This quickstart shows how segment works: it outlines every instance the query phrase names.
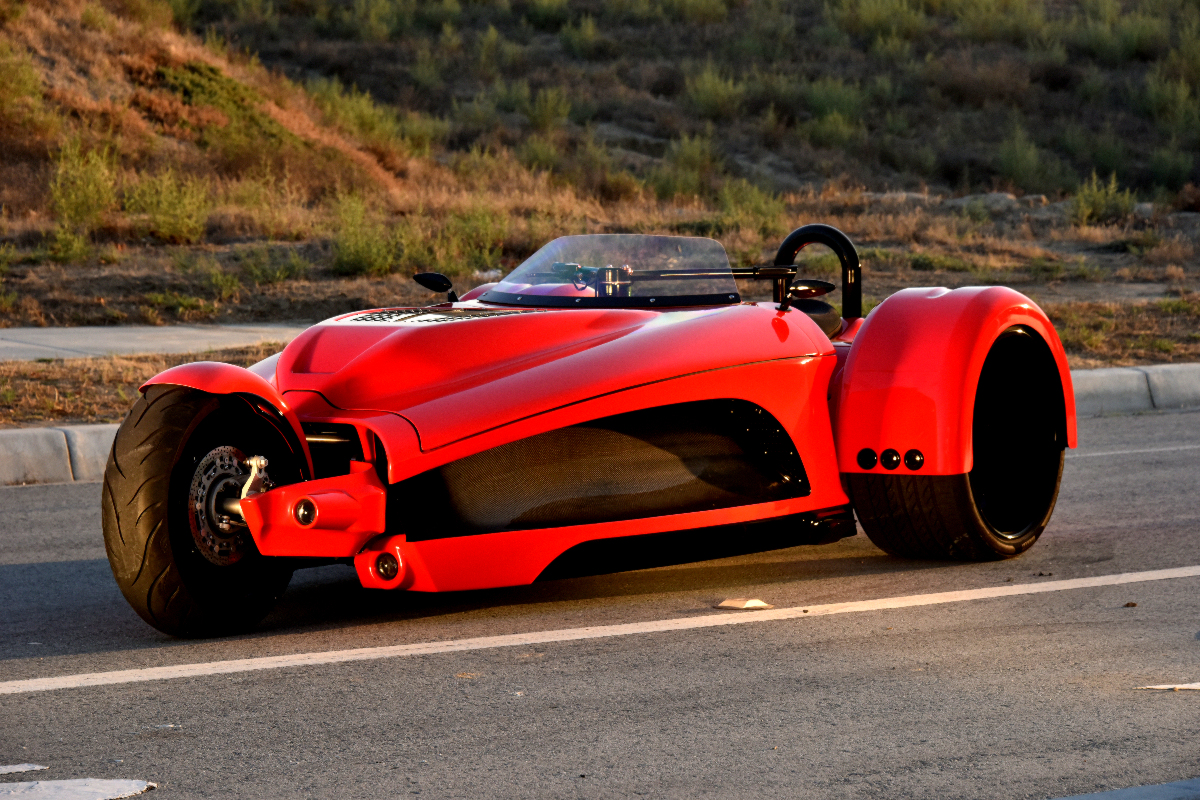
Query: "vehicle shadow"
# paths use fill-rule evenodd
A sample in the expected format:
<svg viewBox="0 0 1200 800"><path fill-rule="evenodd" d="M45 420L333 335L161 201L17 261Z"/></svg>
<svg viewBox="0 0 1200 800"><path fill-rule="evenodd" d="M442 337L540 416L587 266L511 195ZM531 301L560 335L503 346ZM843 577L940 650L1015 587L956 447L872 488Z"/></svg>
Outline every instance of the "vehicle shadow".
<svg viewBox="0 0 1200 800"><path fill-rule="evenodd" d="M545 604L567 604L583 609L607 605L614 599L711 592L714 598L744 586L894 574L947 567L946 562L920 562L892 558L878 551L862 535L835 543L764 550L760 543L730 542L723 550L712 546L672 553L665 566L660 554L612 552L610 561L597 556L587 562L597 574L544 580L527 586L444 593L389 592L363 589L350 566L333 565L298 571L280 603L254 633L201 643L169 637L153 629L132 611L115 585L106 559L0 565L0 601L6 610L0 623L0 665L7 661L202 645L203 659L222 656L213 649L222 642L234 643L409 620L518 617L543 613ZM696 610L671 608L663 613L690 613ZM619 563L628 571L607 572Z"/></svg>
<svg viewBox="0 0 1200 800"><path fill-rule="evenodd" d="M277 608L265 623L264 631L318 630L346 624L372 624L444 617L484 612L489 616L510 615L525 606L555 603L592 607L612 599L711 592L714 598L729 596L728 592L745 586L896 574L953 566L945 562L896 559L879 551L862 535L849 540L825 545L803 545L771 550L732 544L724 554L706 550L704 560L673 558L670 564L625 562L625 571L611 570L613 563L622 563L620 555L612 556L616 561L598 557L590 561L592 574L549 577L526 586L443 593L382 592L362 589L350 568L324 568L320 577L309 581L301 572ZM678 608L664 613L682 613Z"/></svg>

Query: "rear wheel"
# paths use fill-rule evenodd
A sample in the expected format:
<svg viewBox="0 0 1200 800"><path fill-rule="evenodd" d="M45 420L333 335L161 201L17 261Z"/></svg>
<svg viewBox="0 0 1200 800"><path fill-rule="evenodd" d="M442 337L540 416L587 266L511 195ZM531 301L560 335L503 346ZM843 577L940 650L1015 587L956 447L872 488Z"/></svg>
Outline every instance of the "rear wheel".
<svg viewBox="0 0 1200 800"><path fill-rule="evenodd" d="M102 499L103 528L107 553L118 586L135 611L156 629L180 637L220 635L243 631L260 622L288 585L292 570L289 560L261 556L247 529L223 513L223 500L237 497L250 472L245 462L253 454L267 457L269 478L277 485L300 481L302 458L268 413L237 396L218 396L177 386L152 386L136 404L118 430L106 469Z"/></svg>
<svg viewBox="0 0 1200 800"><path fill-rule="evenodd" d="M1018 555L1033 546L1050 519L1057 497L1062 471L1065 442L1063 395L1057 367L1046 343L1036 334L1018 326L1003 333L990 350L978 383L973 418L973 468L969 474L942 476L858 474L848 475L854 505L863 529L877 546L895 556L983 561Z"/></svg>

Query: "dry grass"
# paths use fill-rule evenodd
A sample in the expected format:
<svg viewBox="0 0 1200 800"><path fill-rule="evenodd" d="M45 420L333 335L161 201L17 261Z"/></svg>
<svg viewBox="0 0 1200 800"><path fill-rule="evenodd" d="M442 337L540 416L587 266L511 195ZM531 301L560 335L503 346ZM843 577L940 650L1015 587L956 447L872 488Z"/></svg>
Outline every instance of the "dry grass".
<svg viewBox="0 0 1200 800"><path fill-rule="evenodd" d="M1055 324L1073 367L1127 366L1158 363L1189 362L1200 360L1200 294L1181 292L1177 298L1130 304L1106 303L1069 303L1049 305L1044 308Z"/></svg>
<svg viewBox="0 0 1200 800"><path fill-rule="evenodd" d="M120 421L138 397L138 386L154 375L175 365L200 361L219 361L240 366L249 366L281 350L281 343L265 343L255 346L211 351L206 353L175 355L139 355L30 362L18 361L0 362L0 428L69 423L99 423Z"/></svg>

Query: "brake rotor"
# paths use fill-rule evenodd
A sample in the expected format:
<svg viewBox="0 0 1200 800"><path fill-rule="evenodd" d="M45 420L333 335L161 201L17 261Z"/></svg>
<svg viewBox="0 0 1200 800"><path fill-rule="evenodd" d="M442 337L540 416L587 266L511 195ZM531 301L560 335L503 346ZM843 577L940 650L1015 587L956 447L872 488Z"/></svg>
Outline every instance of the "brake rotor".
<svg viewBox="0 0 1200 800"><path fill-rule="evenodd" d="M244 484L249 478L250 470L244 465L246 455L233 446L221 446L210 451L198 464L191 483L188 501L189 522L194 541L201 554L209 561L219 566L227 566L238 562L253 547L251 535L243 520L225 513L222 506L225 500L239 498Z"/></svg>

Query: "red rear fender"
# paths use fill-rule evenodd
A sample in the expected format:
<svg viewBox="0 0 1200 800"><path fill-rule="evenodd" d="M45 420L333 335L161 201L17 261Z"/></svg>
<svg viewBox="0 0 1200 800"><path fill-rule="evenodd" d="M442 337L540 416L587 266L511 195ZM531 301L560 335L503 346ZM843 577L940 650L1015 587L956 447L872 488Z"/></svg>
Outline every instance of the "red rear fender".
<svg viewBox="0 0 1200 800"><path fill-rule="evenodd" d="M836 402L836 436L839 467L842 472L864 472L855 458L864 447L879 453L888 448L903 453L915 448L925 454L921 474L964 474L972 468L972 430L976 388L989 350L1003 332L1018 326L1039 336L1047 345L1057 368L1063 394L1061 429L1070 448L1076 445L1075 402L1065 353L1052 323L1032 300L1006 287L971 287L949 291L945 289L905 289L893 295L873 311L855 338L844 367ZM1020 387L1014 387L1014 397L1019 399ZM897 472L909 472L902 463Z"/></svg>
<svg viewBox="0 0 1200 800"><path fill-rule="evenodd" d="M290 428L306 457L308 473L312 473L312 463L306 440L297 415L277 389L263 377L247 369L219 362L195 362L174 367L156 375L138 389L143 392L152 385L177 385L219 395L241 395L257 398L273 409Z"/></svg>

